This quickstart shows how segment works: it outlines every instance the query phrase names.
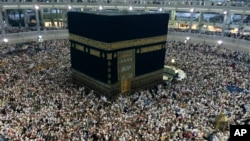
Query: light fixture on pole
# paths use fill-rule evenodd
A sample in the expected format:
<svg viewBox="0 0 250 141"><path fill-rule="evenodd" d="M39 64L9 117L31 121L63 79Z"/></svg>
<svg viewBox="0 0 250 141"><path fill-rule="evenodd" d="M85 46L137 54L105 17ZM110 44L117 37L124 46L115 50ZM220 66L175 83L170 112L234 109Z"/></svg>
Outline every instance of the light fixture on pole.
<svg viewBox="0 0 250 141"><path fill-rule="evenodd" d="M222 40L218 40L217 42L220 46L223 42Z"/></svg>
<svg viewBox="0 0 250 141"><path fill-rule="evenodd" d="M194 8L191 8L190 11L192 14L194 12Z"/></svg>
<svg viewBox="0 0 250 141"><path fill-rule="evenodd" d="M228 23L227 21L229 17L228 16L228 11L224 11L223 13L224 15L223 24L221 34L221 39L225 38L224 37L226 26Z"/></svg>
<svg viewBox="0 0 250 141"><path fill-rule="evenodd" d="M38 44L40 49L44 48L43 47L43 36L42 35L38 35L38 39L37 37L38 41Z"/></svg>
<svg viewBox="0 0 250 141"><path fill-rule="evenodd" d="M7 47L8 43L8 39L7 38L3 38L4 45Z"/></svg>
<svg viewBox="0 0 250 141"><path fill-rule="evenodd" d="M40 8L38 7L40 6L36 5L33 7L37 10Z"/></svg>
<svg viewBox="0 0 250 141"><path fill-rule="evenodd" d="M185 44L189 43L190 37L188 35L184 41Z"/></svg>
<svg viewBox="0 0 250 141"><path fill-rule="evenodd" d="M192 35L191 34L192 27L193 23L194 12L194 8L191 8L190 11L191 12L190 15L189 27L188 32L188 36Z"/></svg>
<svg viewBox="0 0 250 141"><path fill-rule="evenodd" d="M3 38L3 41L6 45L8 43L8 39L7 38Z"/></svg>
<svg viewBox="0 0 250 141"><path fill-rule="evenodd" d="M99 8L99 10L103 10L103 6L100 5Z"/></svg>
<svg viewBox="0 0 250 141"><path fill-rule="evenodd" d="M171 59L171 63L174 64L175 63L175 59L173 59L175 58Z"/></svg>
<svg viewBox="0 0 250 141"><path fill-rule="evenodd" d="M220 47L223 43L223 41L222 40L218 40L217 43L218 43L218 47Z"/></svg>
<svg viewBox="0 0 250 141"><path fill-rule="evenodd" d="M175 59L173 57L171 60L171 66L169 66L173 69L175 69Z"/></svg>
<svg viewBox="0 0 250 141"><path fill-rule="evenodd" d="M38 35L38 41L39 43L43 42L43 38L42 35Z"/></svg>
<svg viewBox="0 0 250 141"><path fill-rule="evenodd" d="M133 9L133 7L131 6L129 6L129 10L132 11Z"/></svg>
<svg viewBox="0 0 250 141"><path fill-rule="evenodd" d="M161 6L159 9L159 12L162 12L163 10Z"/></svg>
<svg viewBox="0 0 250 141"><path fill-rule="evenodd" d="M72 8L72 6L70 5L68 5L68 10L71 10Z"/></svg>
<svg viewBox="0 0 250 141"><path fill-rule="evenodd" d="M35 11L36 27L37 29L37 35L40 35L41 33L40 23L41 25L40 20L39 16L40 18L39 13L39 8L41 8L37 5L34 5Z"/></svg>

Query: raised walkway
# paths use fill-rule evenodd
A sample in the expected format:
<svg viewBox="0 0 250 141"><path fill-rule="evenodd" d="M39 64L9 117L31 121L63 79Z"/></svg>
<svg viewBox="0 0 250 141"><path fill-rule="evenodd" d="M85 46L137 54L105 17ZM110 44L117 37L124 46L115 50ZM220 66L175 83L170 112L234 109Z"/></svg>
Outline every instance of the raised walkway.
<svg viewBox="0 0 250 141"><path fill-rule="evenodd" d="M191 34L184 32L169 32L168 35L167 40L171 40L182 41L186 40L186 37L190 36L190 41L189 39L188 43L203 43L211 45L217 45L217 41L222 37L218 36L214 36L210 35L200 34L191 33ZM22 32L18 33L6 34L6 38L8 39L8 44L22 43L25 42L38 41L37 31L32 31L34 32ZM235 50L239 50L243 51L248 52L250 53L250 41L232 38L223 37L225 38L221 39L223 42L222 47L226 47ZM68 35L68 30L50 30L46 31L42 31L41 34L43 36L43 40L65 39L68 39L69 33ZM0 42L1 46L5 46L6 42L5 44L2 40ZM4 39L3 38L2 35L0 33L0 39Z"/></svg>

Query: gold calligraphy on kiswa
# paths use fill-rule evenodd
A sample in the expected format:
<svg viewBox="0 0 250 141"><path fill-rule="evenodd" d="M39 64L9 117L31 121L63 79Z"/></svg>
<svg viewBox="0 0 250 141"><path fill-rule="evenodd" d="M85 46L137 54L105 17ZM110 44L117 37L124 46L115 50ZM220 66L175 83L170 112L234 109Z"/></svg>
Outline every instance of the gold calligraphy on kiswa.
<svg viewBox="0 0 250 141"><path fill-rule="evenodd" d="M112 60L112 53L108 53L107 56L107 60Z"/></svg>
<svg viewBox="0 0 250 141"><path fill-rule="evenodd" d="M166 41L167 37L166 35L162 35L162 36L151 37L147 38L136 39L130 40L122 41L111 43L110 48L112 50L122 48L137 46L146 45L156 43L162 42Z"/></svg>
<svg viewBox="0 0 250 141"><path fill-rule="evenodd" d="M82 51L84 51L84 46L77 44L76 43L75 49Z"/></svg>
<svg viewBox="0 0 250 141"><path fill-rule="evenodd" d="M160 45L156 45L147 47L141 48L141 53L145 53L154 51L159 50L163 47L162 46L160 43Z"/></svg>
<svg viewBox="0 0 250 141"><path fill-rule="evenodd" d="M119 57L122 58L129 58L134 56L134 50L127 50L129 51L125 51L121 52Z"/></svg>
<svg viewBox="0 0 250 141"><path fill-rule="evenodd" d="M80 43L93 47L105 50L113 50L125 48L139 46L151 44L163 42L166 42L167 36L168 35L163 35L152 37L129 40L114 42L111 43L103 42L91 39L77 35L73 34L69 34L69 39L77 42Z"/></svg>
<svg viewBox="0 0 250 141"><path fill-rule="evenodd" d="M94 47L106 49L108 48L108 43L103 42L95 40L90 39L88 38L73 34L69 34L69 39L80 43L88 45Z"/></svg>
<svg viewBox="0 0 250 141"><path fill-rule="evenodd" d="M95 49L90 49L90 54L95 56L100 57L100 51L94 50Z"/></svg>

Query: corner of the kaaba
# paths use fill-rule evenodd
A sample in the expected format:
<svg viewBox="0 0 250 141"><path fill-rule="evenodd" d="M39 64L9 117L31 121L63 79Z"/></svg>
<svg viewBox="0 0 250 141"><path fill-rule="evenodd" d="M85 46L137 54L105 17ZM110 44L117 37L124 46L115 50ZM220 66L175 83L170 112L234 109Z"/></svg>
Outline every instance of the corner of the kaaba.
<svg viewBox="0 0 250 141"><path fill-rule="evenodd" d="M83 86L87 89L92 90L99 96L105 96L110 99L114 99L121 94L127 94L140 89L149 88L155 85L163 82L163 72L166 49L167 30L168 21L169 17L168 13L122 13L116 10L115 13L101 13L103 14L92 12L68 12L68 22L70 46L71 59L72 77L75 82Z"/></svg>

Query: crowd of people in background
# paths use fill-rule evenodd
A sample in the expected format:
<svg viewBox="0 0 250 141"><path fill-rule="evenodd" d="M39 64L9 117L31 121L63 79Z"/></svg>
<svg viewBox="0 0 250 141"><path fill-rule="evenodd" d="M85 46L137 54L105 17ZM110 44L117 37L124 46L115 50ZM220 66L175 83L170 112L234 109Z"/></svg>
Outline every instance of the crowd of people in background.
<svg viewBox="0 0 250 141"><path fill-rule="evenodd" d="M5 33L8 34L15 33L26 32L37 31L37 28L35 27L8 27L6 28L5 29ZM41 27L41 29L40 27L41 31L46 30L58 30L67 29L63 27ZM0 31L1 34L3 32L1 31Z"/></svg>
<svg viewBox="0 0 250 141"><path fill-rule="evenodd" d="M226 113L228 120L228 124L250 124L249 108L250 104L250 55L246 52L234 51L221 47L216 47L203 44L188 44L172 41L167 43L166 56L165 64L169 64L172 57L176 60L174 65L185 71L187 78L181 81L175 81L166 85L159 84L151 88L139 90L133 93L126 95L120 95L116 100L112 101L105 98L105 96L100 97L96 96L94 90L89 91L73 82L71 78L70 51L70 45L68 40L44 41L42 48L35 43L30 43L18 45L11 45L13 49L4 52L0 52L0 141L63 141L67 140L76 141L186 141L195 140L199 141L210 140L227 141L229 137L229 130L215 132L214 125L215 118L221 113ZM244 91L238 92L229 92L225 86L229 84L240 88Z"/></svg>
<svg viewBox="0 0 250 141"><path fill-rule="evenodd" d="M250 41L250 32L245 33L247 34L242 33L238 33L224 32L224 37L238 39L242 40L246 40ZM195 30L191 30L191 33L199 34L203 35L207 35L216 36L220 37L222 33L221 31L203 31ZM169 28L168 31L175 32L189 32L189 29L185 29L173 28Z"/></svg>

